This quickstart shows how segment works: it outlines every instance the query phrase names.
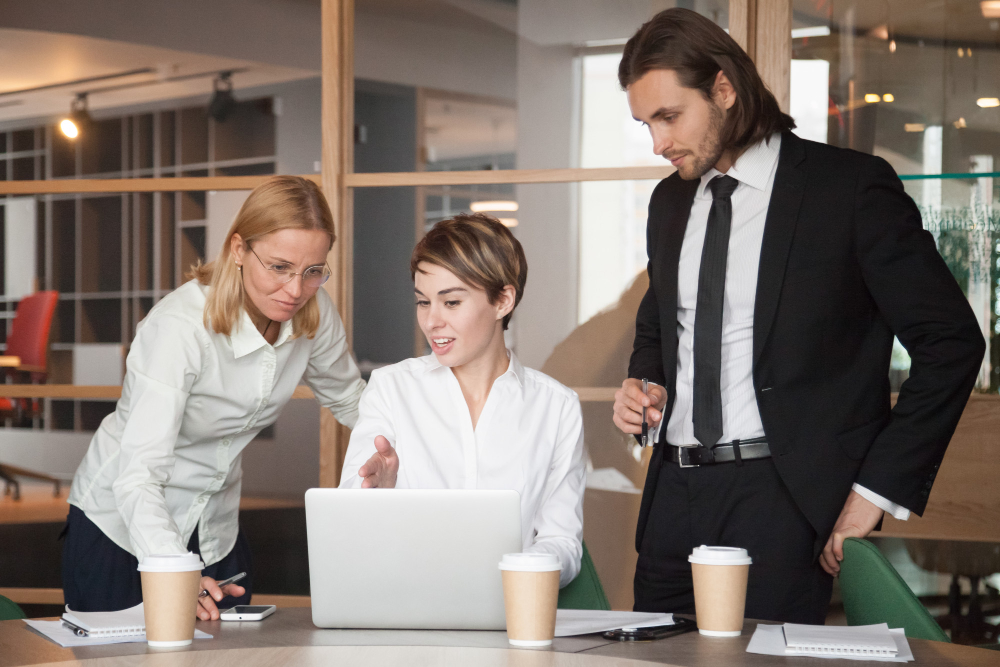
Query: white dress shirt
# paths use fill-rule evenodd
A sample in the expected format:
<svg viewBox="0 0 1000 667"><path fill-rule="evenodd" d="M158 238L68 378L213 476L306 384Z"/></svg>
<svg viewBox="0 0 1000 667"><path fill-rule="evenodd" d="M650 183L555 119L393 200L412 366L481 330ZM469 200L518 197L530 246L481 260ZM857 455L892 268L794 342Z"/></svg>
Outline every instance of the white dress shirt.
<svg viewBox="0 0 1000 667"><path fill-rule="evenodd" d="M208 288L193 279L162 299L139 325L126 362L126 376L116 410L102 421L74 478L69 499L116 544L141 559L148 554L185 553L192 533L198 527L201 555L207 566L219 561L231 551L237 537L241 476L241 451L263 428L274 423L300 380L312 388L320 404L330 409L339 422L352 427L357 419L357 406L365 385L347 347L344 327L326 291L317 292L321 323L314 338L292 338L292 321L282 323L275 345L268 344L245 312L231 336L215 333L202 322Z"/></svg>
<svg viewBox="0 0 1000 667"><path fill-rule="evenodd" d="M582 413L576 393L540 372L523 367L511 351L509 369L494 382L475 428L459 383L450 368L441 365L433 354L408 360L374 371L360 402L358 420L351 437L340 484L341 488L360 488L359 468L375 453L374 438L384 435L396 450L400 462L395 488L456 489L513 489L520 494L523 550L555 554L561 562L560 586L565 586L579 573L582 554L583 501L585 478Z"/></svg>
<svg viewBox="0 0 1000 667"><path fill-rule="evenodd" d="M732 196L732 217L727 264L722 326L722 360L720 385L722 402L723 433L719 442L723 443L760 437L765 435L757 404L752 375L754 311L760 255L766 218L777 168L781 142L780 133L747 149L726 174L739 182ZM681 249L678 271L677 320L678 345L677 358L676 397L667 425L666 438L669 443L681 446L696 446L693 421L694 332L701 258L713 196L708 183L722 173L713 167L701 177L692 205ZM898 519L907 520L910 511L855 483L854 490ZM658 428L651 434L656 443Z"/></svg>

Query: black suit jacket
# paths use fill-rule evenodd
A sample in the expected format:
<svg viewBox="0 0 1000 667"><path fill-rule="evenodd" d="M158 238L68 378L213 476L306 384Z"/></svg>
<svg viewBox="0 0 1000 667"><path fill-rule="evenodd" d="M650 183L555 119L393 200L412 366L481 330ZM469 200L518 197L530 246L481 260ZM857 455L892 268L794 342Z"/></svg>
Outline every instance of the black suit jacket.
<svg viewBox="0 0 1000 667"><path fill-rule="evenodd" d="M823 547L854 482L918 514L923 512L935 474L973 387L985 350L979 326L962 292L937 251L932 235L923 229L919 212L890 165L878 157L807 141L785 131L765 224L754 311L753 382L762 422L779 475L817 533L817 551ZM664 420L673 408L677 358L677 291L679 254L698 181L685 181L675 174L659 183L651 197L647 230L650 286L639 308L628 377L651 379L669 390ZM888 371L894 333L909 352L913 366L891 410ZM650 463L637 527L637 550L641 544L650 509L665 448L657 444Z"/></svg>

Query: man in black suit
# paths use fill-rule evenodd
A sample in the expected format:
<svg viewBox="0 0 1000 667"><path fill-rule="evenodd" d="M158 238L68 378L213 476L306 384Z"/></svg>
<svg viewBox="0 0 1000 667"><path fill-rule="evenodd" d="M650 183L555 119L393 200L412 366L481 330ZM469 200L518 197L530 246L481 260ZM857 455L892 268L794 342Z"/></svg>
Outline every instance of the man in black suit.
<svg viewBox="0 0 1000 667"><path fill-rule="evenodd" d="M886 510L900 519L923 512L935 474L971 391L986 348L977 321L893 169L880 158L799 139L746 54L723 30L694 12L670 8L643 25L625 48L618 75L634 117L649 127L656 153L672 161L678 172L657 185L650 202L647 234L650 286L639 308L628 378L616 395L614 422L626 433L639 434L642 406L647 406L653 447L636 534L635 609L645 611L694 611L689 554L699 544L744 547L752 556L746 615L762 619L823 624L845 537L863 537L876 528ZM891 410L888 371L894 334L909 351L913 367ZM644 396L639 378L654 382Z"/></svg>

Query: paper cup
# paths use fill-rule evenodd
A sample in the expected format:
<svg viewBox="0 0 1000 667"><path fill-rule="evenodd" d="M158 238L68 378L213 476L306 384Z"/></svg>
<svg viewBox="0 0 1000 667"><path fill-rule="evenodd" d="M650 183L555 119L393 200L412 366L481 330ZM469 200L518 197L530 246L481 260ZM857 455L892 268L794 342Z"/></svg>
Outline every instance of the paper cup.
<svg viewBox="0 0 1000 667"><path fill-rule="evenodd" d="M193 638L201 575L204 564L195 553L156 555L146 556L138 568L141 578L147 641L148 645L154 647L173 647L191 645Z"/></svg>
<svg viewBox="0 0 1000 667"><path fill-rule="evenodd" d="M696 620L700 635L718 637L734 637L742 634L749 567L752 561L745 549L702 545L694 549L688 560L691 564L695 601Z"/></svg>
<svg viewBox="0 0 1000 667"><path fill-rule="evenodd" d="M561 564L554 555L538 553L515 553L504 555L499 565L502 574L507 632L510 645L522 647L536 647L551 646L554 636Z"/></svg>

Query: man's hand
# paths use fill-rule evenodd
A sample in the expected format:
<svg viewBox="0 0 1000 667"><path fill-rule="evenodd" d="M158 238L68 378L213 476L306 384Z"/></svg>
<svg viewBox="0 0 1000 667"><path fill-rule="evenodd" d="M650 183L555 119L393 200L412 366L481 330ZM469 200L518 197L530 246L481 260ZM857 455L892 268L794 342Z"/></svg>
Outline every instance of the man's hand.
<svg viewBox="0 0 1000 667"><path fill-rule="evenodd" d="M840 562L843 558L843 543L845 538L852 537L864 538L874 529L883 515L883 510L852 490L850 493L823 551L820 556L820 564L826 572L835 576L840 572Z"/></svg>
<svg viewBox="0 0 1000 667"><path fill-rule="evenodd" d="M204 590L208 591L209 595L204 597L199 597L196 612L198 618L206 621L219 619L220 613L215 603L220 601L227 596L238 597L245 594L245 588L236 584L230 584L221 589L216 581L210 577L202 577L199 590Z"/></svg>
<svg viewBox="0 0 1000 667"><path fill-rule="evenodd" d="M647 423L651 429L659 424L662 417L662 412L666 403L667 395L663 387L649 383L648 388L648 396L643 394L641 380L630 378L624 381L621 389L616 391L613 411L614 415L613 420L616 426L626 434L641 434L642 410L643 406L647 407Z"/></svg>
<svg viewBox="0 0 1000 667"><path fill-rule="evenodd" d="M382 436L376 436L374 444L377 451L358 471L359 476L363 478L362 488L394 488L399 466L399 460L394 449L386 438Z"/></svg>

